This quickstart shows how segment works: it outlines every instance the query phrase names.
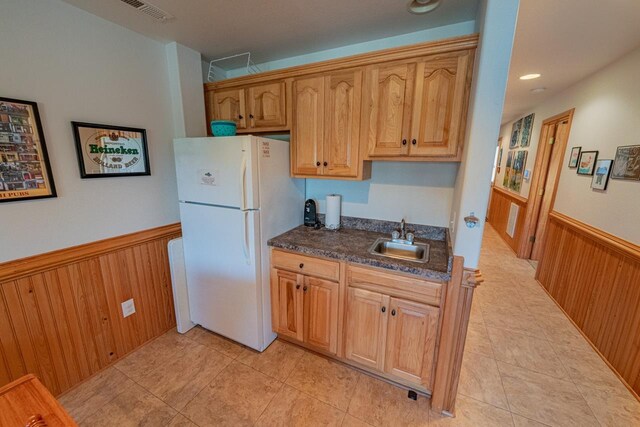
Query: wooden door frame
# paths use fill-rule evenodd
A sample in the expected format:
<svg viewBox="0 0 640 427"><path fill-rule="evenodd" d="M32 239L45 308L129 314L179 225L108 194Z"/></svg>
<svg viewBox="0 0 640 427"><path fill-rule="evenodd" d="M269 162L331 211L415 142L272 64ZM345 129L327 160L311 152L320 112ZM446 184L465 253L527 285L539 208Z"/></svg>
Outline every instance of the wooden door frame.
<svg viewBox="0 0 640 427"><path fill-rule="evenodd" d="M547 176L551 155L551 150L545 150L548 145L546 142L546 136L543 132L545 126L558 122L566 120L568 121L567 137L555 148L560 150L561 156L556 177L550 206L552 211L555 203L558 184L564 164L566 149L570 135L575 108L566 111L548 118L543 121L541 128L532 179L527 204L524 225L522 231L521 238L517 253L518 257L528 259L531 255L533 247L530 237L535 235L538 224L538 217L540 212L542 197L537 196Z"/></svg>

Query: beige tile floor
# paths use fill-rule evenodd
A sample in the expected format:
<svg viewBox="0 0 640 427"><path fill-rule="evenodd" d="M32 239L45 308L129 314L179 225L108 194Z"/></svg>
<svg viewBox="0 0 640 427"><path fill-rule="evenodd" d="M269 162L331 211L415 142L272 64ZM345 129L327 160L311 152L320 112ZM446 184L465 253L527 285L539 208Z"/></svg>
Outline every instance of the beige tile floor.
<svg viewBox="0 0 640 427"><path fill-rule="evenodd" d="M428 399L420 396L417 401L408 400L405 391L284 342L276 341L262 355L200 328L195 328L185 335L170 331L63 396L60 400L82 426L245 426L312 426L316 425L347 426L597 426L640 426L640 405L602 361L534 280L534 270L527 261L518 260L490 226L485 233L480 266L485 278L474 299L458 396L456 418L446 418L430 412Z"/></svg>

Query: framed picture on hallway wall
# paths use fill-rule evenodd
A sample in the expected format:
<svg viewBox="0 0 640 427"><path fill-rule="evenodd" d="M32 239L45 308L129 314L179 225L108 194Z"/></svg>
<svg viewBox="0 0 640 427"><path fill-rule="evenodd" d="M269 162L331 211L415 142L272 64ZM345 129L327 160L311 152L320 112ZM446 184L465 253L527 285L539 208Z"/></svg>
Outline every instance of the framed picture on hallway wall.
<svg viewBox="0 0 640 427"><path fill-rule="evenodd" d="M597 159L598 151L584 151L580 153L577 171L577 174L582 175L586 175L590 176L594 174L595 166Z"/></svg>
<svg viewBox="0 0 640 427"><path fill-rule="evenodd" d="M581 150L581 147L573 147L571 150L570 158L568 166L570 168L576 168L578 165L579 158Z"/></svg>
<svg viewBox="0 0 640 427"><path fill-rule="evenodd" d="M511 175L513 158L513 151L509 151L507 155L507 158L503 180L503 187L508 188L509 186L510 179Z"/></svg>
<svg viewBox="0 0 640 427"><path fill-rule="evenodd" d="M522 128L520 134L520 147L529 147L531 135L535 114L533 113L522 119Z"/></svg>
<svg viewBox="0 0 640 427"><path fill-rule="evenodd" d="M43 130L36 102L4 98L0 98L0 202L6 202L56 197L56 192L45 142Z"/></svg>
<svg viewBox="0 0 640 427"><path fill-rule="evenodd" d="M631 180L640 180L640 145L633 146L622 146L617 148L611 177L614 179Z"/></svg>
<svg viewBox="0 0 640 427"><path fill-rule="evenodd" d="M595 171L592 179L591 188L595 190L605 191L607 187L612 168L613 160L603 160L597 160L595 167Z"/></svg>
<svg viewBox="0 0 640 427"><path fill-rule="evenodd" d="M521 119L517 121L512 125L512 131L509 146L510 149L517 148L519 143L519 138L522 125L523 119Z"/></svg>

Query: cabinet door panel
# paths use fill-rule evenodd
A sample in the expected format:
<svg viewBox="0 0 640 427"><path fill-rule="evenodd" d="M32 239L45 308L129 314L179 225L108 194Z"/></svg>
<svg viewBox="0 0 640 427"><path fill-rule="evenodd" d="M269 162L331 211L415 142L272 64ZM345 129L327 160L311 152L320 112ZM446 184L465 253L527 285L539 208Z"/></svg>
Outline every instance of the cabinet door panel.
<svg viewBox="0 0 640 427"><path fill-rule="evenodd" d="M285 82L281 82L251 87L248 90L248 100L251 128L261 128L280 127L286 125L286 111Z"/></svg>
<svg viewBox="0 0 640 427"><path fill-rule="evenodd" d="M288 272L274 269L275 275L272 271L272 299L275 299L272 304L272 319L275 332L302 341L304 336L303 332L303 295L301 287L302 276Z"/></svg>
<svg viewBox="0 0 640 427"><path fill-rule="evenodd" d="M417 68L416 99L414 106L412 134L412 142L410 148L410 154L420 156L456 156L463 134L464 113L467 96L467 73L469 57L469 52L438 60L432 60L419 63Z"/></svg>
<svg viewBox="0 0 640 427"><path fill-rule="evenodd" d="M403 64L377 65L370 69L368 73L368 111L367 118L369 127L368 132L369 156L393 156L406 155L408 151L408 143L410 135L411 115L416 63Z"/></svg>
<svg viewBox="0 0 640 427"><path fill-rule="evenodd" d="M439 308L399 299L391 298L390 307L391 314L388 327L385 372L411 382L430 388L439 313Z"/></svg>
<svg viewBox="0 0 640 427"><path fill-rule="evenodd" d="M386 337L389 297L381 294L354 288L349 288L348 292L347 313L347 324L345 357L366 366L382 371L384 367L384 353Z"/></svg>
<svg viewBox="0 0 640 427"><path fill-rule="evenodd" d="M293 98L294 118L292 137L293 156L293 173L301 175L320 175L322 170L323 154L322 149L324 137L324 98L325 94L324 85L324 77L315 77L294 81L294 94Z"/></svg>
<svg viewBox="0 0 640 427"><path fill-rule="evenodd" d="M337 349L338 307L338 303L339 287L338 283L310 277L304 277L304 341L307 343L325 351L335 354Z"/></svg>
<svg viewBox="0 0 640 427"><path fill-rule="evenodd" d="M246 129L245 104L245 89L230 89L228 90L214 92L213 97L213 120L226 120L233 121L237 124L237 129Z"/></svg>
<svg viewBox="0 0 640 427"><path fill-rule="evenodd" d="M323 169L323 175L334 176L358 176L360 125L362 84L362 70L333 73L325 77L326 96L325 101L325 134L323 159L326 164Z"/></svg>

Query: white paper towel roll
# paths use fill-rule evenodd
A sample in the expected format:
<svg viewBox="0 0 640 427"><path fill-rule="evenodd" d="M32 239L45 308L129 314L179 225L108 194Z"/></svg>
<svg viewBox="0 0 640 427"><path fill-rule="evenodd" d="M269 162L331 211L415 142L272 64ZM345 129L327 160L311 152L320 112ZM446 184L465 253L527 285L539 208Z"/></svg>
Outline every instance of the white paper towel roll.
<svg viewBox="0 0 640 427"><path fill-rule="evenodd" d="M326 208L325 225L327 229L336 230L340 228L341 206L341 196L336 194L331 194L326 196Z"/></svg>

